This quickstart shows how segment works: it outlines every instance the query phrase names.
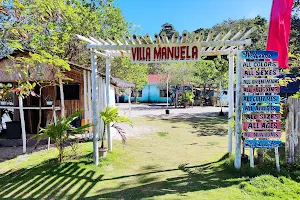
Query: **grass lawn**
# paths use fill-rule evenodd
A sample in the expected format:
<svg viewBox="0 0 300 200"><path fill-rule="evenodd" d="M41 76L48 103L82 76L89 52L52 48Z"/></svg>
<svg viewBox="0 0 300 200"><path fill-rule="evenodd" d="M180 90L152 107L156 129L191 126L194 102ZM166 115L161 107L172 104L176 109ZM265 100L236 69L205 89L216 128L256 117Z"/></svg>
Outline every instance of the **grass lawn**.
<svg viewBox="0 0 300 200"><path fill-rule="evenodd" d="M43 151L27 155L23 155L8 161L0 163L0 199L210 199L300 199L300 184L296 181L300 181L300 171L295 171L291 174L289 168L283 168L280 175L274 169L274 159L268 159L265 167L257 167L251 170L246 163L240 171L233 169L232 157L227 158L223 155L227 152L227 139L226 135L227 117L205 116L199 118L179 119L137 118L133 119L135 127L140 127L140 134L135 137L129 137L126 147L122 145L121 141L115 140L113 153L109 153L107 158L100 160L100 166L95 167L92 162L92 142L81 143L78 148L76 156L67 148L67 157L64 163L58 164L55 159L59 153L53 148L49 151ZM290 175L291 179L281 175Z"/></svg>

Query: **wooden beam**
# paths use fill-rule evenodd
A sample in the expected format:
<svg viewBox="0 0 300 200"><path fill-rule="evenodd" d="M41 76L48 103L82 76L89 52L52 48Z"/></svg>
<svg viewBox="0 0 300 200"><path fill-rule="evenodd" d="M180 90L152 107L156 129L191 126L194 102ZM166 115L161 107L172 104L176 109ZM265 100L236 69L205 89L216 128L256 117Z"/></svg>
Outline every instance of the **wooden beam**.
<svg viewBox="0 0 300 200"><path fill-rule="evenodd" d="M232 40L220 41L206 41L196 42L193 44L198 45L203 47L207 47L226 46L234 46L234 47L242 45L250 45L251 43L251 39L247 39L243 40L236 40L230 41ZM107 50L130 50L131 47L134 47L134 45L103 45L93 44L89 44L86 46L90 49ZM161 43L160 38L156 33L157 38L156 39L156 44L157 44ZM190 44L189 42L188 44Z"/></svg>
<svg viewBox="0 0 300 200"><path fill-rule="evenodd" d="M189 34L187 30L184 30L181 37L180 43L184 43L188 42L188 38Z"/></svg>
<svg viewBox="0 0 300 200"><path fill-rule="evenodd" d="M153 41L150 35L148 34L147 33L145 37L146 41L150 44L153 44Z"/></svg>
<svg viewBox="0 0 300 200"><path fill-rule="evenodd" d="M90 71L87 72L88 78L88 93L87 98L88 96L88 100L87 103L88 101L89 117L89 123L92 123L92 108L91 99L92 101L91 96L91 89L92 91L91 84L91 75ZM92 132L93 128L91 125L89 128L89 137L91 140L92 136Z"/></svg>
<svg viewBox="0 0 300 200"><path fill-rule="evenodd" d="M110 59L108 58L106 58L106 102L108 106L111 104L110 99L110 69L111 71L110 66ZM111 152L112 150L112 137L110 128L110 124L107 125L108 142L108 147Z"/></svg>
<svg viewBox="0 0 300 200"><path fill-rule="evenodd" d="M26 110L38 110L40 109L45 110L49 110L53 108L49 107L40 107L42 108L38 107L24 107L21 109ZM21 108L17 106L0 106L0 109L17 109L17 110ZM55 107L56 110L61 110L61 108L59 107Z"/></svg>
<svg viewBox="0 0 300 200"><path fill-rule="evenodd" d="M84 88L83 86L84 94L83 96L84 100L84 123L87 124L88 124L88 110L87 95L87 71L85 70L83 70L83 84ZM86 139L88 135L85 132L85 137Z"/></svg>
<svg viewBox="0 0 300 200"><path fill-rule="evenodd" d="M62 79L59 79L60 96L61 102L61 117L64 118L65 116L65 106L64 97L64 93Z"/></svg>
<svg viewBox="0 0 300 200"><path fill-rule="evenodd" d="M229 62L229 70L228 89L228 105L229 109L228 114L228 153L232 153L232 137L233 129L232 125L231 125L233 121L234 107L234 57L232 54L228 56Z"/></svg>
<svg viewBox="0 0 300 200"><path fill-rule="evenodd" d="M242 63L241 52L243 52L239 50L237 53L236 73L236 104L235 109L236 107L235 126L236 143L235 158L234 165L236 169L240 169L241 165L241 137L242 129L241 124L242 112L242 94L241 90L242 84L242 70L241 61Z"/></svg>

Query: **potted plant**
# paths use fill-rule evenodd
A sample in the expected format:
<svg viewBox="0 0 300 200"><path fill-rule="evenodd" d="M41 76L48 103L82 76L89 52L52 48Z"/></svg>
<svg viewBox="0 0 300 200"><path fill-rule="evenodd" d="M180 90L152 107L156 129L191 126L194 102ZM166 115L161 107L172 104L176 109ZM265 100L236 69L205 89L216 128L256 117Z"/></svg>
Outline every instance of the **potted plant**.
<svg viewBox="0 0 300 200"><path fill-rule="evenodd" d="M37 137L37 144L41 139L49 137L48 138L55 143L55 145L59 152L59 162L62 162L64 155L64 149L66 145L66 143L73 135L73 137L77 134L84 133L89 126L90 128L90 124L86 124L82 126L77 128L73 127L71 123L76 119L83 113L83 109L79 111L74 113L66 118L62 118L58 117L56 121L56 123L53 123L49 124L47 128L40 128L40 134L35 135L30 139Z"/></svg>
<svg viewBox="0 0 300 200"><path fill-rule="evenodd" d="M53 105L53 98L49 96L48 95L45 99L46 101L46 105L49 106Z"/></svg>
<svg viewBox="0 0 300 200"><path fill-rule="evenodd" d="M119 109L118 107L108 106L104 109L104 110L100 112L100 116L102 119L104 123L104 127L101 139L101 145L99 149L99 156L102 157L106 157L108 149L104 145L104 137L106 130L108 126L115 128L122 138L122 140L125 144L126 140L126 138L124 130L115 123L127 123L131 125L132 127L132 123L131 120L124 116L120 116L118 113Z"/></svg>

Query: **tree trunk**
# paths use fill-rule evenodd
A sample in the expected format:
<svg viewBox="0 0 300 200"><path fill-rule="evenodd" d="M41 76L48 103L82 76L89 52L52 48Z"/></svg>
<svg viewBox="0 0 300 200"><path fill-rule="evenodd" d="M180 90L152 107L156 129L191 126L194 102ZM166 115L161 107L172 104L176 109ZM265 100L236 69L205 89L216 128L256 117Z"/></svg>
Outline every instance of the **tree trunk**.
<svg viewBox="0 0 300 200"><path fill-rule="evenodd" d="M104 139L105 131L107 126L104 122L104 127L103 134L101 140L101 145L100 149L104 149Z"/></svg>

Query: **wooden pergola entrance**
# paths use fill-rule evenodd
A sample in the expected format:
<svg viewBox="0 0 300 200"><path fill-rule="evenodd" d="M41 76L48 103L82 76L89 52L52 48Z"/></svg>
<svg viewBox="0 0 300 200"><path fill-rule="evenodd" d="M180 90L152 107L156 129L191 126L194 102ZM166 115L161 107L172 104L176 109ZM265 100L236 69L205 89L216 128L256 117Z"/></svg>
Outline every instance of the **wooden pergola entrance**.
<svg viewBox="0 0 300 200"><path fill-rule="evenodd" d="M229 125L231 124L234 111L234 57L238 51L251 44L251 40L248 36L255 30L252 28L248 30L241 30L233 34L232 30L228 31L227 33L221 32L217 34L210 32L206 35L202 32L196 34L194 33L190 34L186 31L183 31L181 38L177 32L173 34L172 38L168 38L164 31L160 35L155 33L155 40L153 40L149 34L142 36L123 36L121 41L114 38L109 39L109 38L104 39L100 38L88 37L77 35L79 39L88 43L87 48L91 53L92 83L92 104L94 129L97 130L97 126L99 126L98 115L96 109L98 102L96 78L97 71L96 62L97 55L106 57L106 105L110 105L109 97L110 65L110 61L113 57L122 56L131 56L131 48L143 45L175 44L186 45L195 45L200 51L200 56L210 56L227 55L229 62L229 72L228 95L229 106L228 121L228 152L232 153L232 136L233 128ZM98 165L98 138L97 134L93 134L93 143L94 151L93 155L95 165ZM109 127L107 127L108 131L108 147L111 152L112 150L112 138ZM240 151L240 146L236 145L236 151Z"/></svg>

